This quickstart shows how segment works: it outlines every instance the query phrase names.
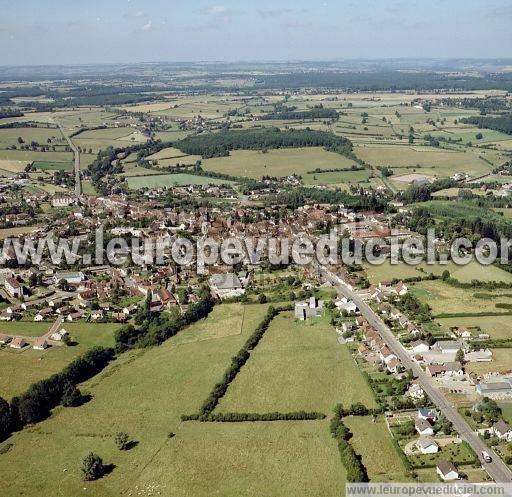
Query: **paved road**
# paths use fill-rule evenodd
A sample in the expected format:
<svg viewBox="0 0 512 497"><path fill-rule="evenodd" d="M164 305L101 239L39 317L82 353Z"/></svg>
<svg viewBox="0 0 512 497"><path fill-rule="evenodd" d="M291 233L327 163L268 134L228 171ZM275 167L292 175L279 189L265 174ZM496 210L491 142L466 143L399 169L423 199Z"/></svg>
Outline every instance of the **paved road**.
<svg viewBox="0 0 512 497"><path fill-rule="evenodd" d="M354 291L350 290L340 278L321 267L320 272L331 282L342 295L354 301L367 321L377 330L388 347L400 360L406 369L412 370L422 388L437 407L453 425L455 429L460 435L472 448L479 457L483 450L488 452L493 459L491 463L482 463L484 467L494 481L501 483L512 482L512 472L493 450L489 448L469 426L464 419L445 397L435 383L433 379L429 377L417 363L410 358L409 354L390 329L382 320Z"/></svg>
<svg viewBox="0 0 512 497"><path fill-rule="evenodd" d="M80 154L77 147L74 144L70 138L64 130L60 122L54 119L60 130L63 135L68 143L74 154L74 160L75 182L75 195L79 197L82 193L80 171Z"/></svg>

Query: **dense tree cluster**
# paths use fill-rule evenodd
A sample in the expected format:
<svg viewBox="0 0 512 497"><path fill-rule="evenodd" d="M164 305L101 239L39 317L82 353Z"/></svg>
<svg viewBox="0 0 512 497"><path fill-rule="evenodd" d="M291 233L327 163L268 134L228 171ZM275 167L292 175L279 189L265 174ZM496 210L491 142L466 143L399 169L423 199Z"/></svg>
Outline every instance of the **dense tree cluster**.
<svg viewBox="0 0 512 497"><path fill-rule="evenodd" d="M186 154L193 155L200 155L205 158L228 156L231 150L265 150L279 148L312 147L323 147L327 150L355 159L352 149L352 143L347 139L327 132L308 129L298 130L281 130L277 128L262 128L258 129L238 130L224 130L217 133L201 134L187 137L176 142L175 146Z"/></svg>
<svg viewBox="0 0 512 497"><path fill-rule="evenodd" d="M461 119L461 122L468 124L472 124L477 126L480 128L484 128L502 132L508 134L512 134L512 114L507 114L500 116L496 117L486 116L474 116L466 118Z"/></svg>

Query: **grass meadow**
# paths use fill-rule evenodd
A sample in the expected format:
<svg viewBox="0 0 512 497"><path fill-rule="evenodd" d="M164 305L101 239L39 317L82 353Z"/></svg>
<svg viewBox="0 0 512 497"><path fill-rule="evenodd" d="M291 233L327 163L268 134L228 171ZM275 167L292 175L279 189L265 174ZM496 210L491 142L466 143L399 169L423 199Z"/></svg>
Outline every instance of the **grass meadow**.
<svg viewBox="0 0 512 497"><path fill-rule="evenodd" d="M335 331L324 319L296 322L288 311L275 318L258 346L251 354L251 358L231 384L226 395L219 403L217 412L265 412L278 411L283 412L301 410L329 413L333 405L339 402L349 405L355 402L362 402L369 407L375 406L372 394L346 346L338 344Z"/></svg>

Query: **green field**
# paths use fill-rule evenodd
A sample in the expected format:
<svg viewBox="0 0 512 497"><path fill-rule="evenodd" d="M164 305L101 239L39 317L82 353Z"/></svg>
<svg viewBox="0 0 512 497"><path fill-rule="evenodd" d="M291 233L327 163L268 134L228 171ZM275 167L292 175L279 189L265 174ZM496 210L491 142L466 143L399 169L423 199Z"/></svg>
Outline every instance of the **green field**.
<svg viewBox="0 0 512 497"><path fill-rule="evenodd" d="M168 174L144 176L140 176L126 177L129 189L154 188L174 186L181 186L194 184L199 185L214 184L218 185L225 184L234 184L231 181L183 173L178 173L174 174Z"/></svg>
<svg viewBox="0 0 512 497"><path fill-rule="evenodd" d="M355 147L355 152L358 157L373 165L390 166L394 171L395 176L414 172L431 176L448 177L457 172L465 172L472 176L482 175L491 171L493 167L470 152L462 152L443 150L428 147L412 146L368 146Z"/></svg>
<svg viewBox="0 0 512 497"><path fill-rule="evenodd" d="M10 476L2 482L2 497L9 497L23 493L30 495L88 495L106 497L117 495L148 495L152 487L154 494L182 496L239 495L257 496L265 493L282 497L298 493L305 496L337 496L342 492L344 473L335 444L329 434L328 421L257 423L216 423L180 422L181 413L196 412L212 387L264 314L266 306L246 306L241 333L224 336L217 331L209 339L205 337L210 324L217 330L233 323L242 306L235 305L226 310L221 306L216 307L207 320L193 325L187 333L186 343L179 343L178 336L155 348L138 350L125 354L100 374L80 387L91 394L93 400L78 408L57 408L52 416L44 422L15 434L7 441L13 446L1 456L3 468ZM89 450L99 453L107 464L116 465L110 474L95 482L83 482L80 478L79 469L82 456ZM119 430L126 431L138 444L130 451L118 451L112 437ZM170 431L176 433L175 438L167 438Z"/></svg>
<svg viewBox="0 0 512 497"><path fill-rule="evenodd" d="M39 170L72 170L73 166L73 162L67 162L45 161L35 161L33 165Z"/></svg>
<svg viewBox="0 0 512 497"><path fill-rule="evenodd" d="M329 412L333 405L339 402L349 405L355 402L362 402L370 407L374 407L374 400L370 390L346 347L338 344L334 328L322 319L305 322L296 322L290 313L283 313L274 319L259 345L251 354L251 358L231 384L226 395L219 403L218 412L269 412L276 411L285 412L299 410Z"/></svg>
<svg viewBox="0 0 512 497"><path fill-rule="evenodd" d="M270 150L266 153L249 150L233 150L228 157L221 157L203 160L203 169L237 176L241 176L258 179L265 175L281 177L293 174L303 175L305 182L311 175L306 175L306 171L313 171L317 168L323 169L342 168L347 168L357 165L354 161L334 152L328 152L320 147L310 147L312 148L278 149Z"/></svg>
<svg viewBox="0 0 512 497"><path fill-rule="evenodd" d="M350 442L358 454L361 454L363 462L366 468L371 481L388 481L402 482L410 480L406 474L406 470L393 445L391 439L391 435L386 426L384 419L380 416L374 423L370 416L360 417L351 416L344 420L345 424L351 431L353 435Z"/></svg>
<svg viewBox="0 0 512 497"><path fill-rule="evenodd" d="M7 346L0 349L0 396L8 399L23 392L34 382L48 377L64 368L74 358L93 346L99 345L104 346L113 346L113 331L120 326L115 324L64 323L62 327L69 331L71 336L78 345L70 346L51 347L43 351L38 351L28 347L20 351L12 349ZM52 323L21 323L8 323L0 325L0 332L7 332L37 336L44 335ZM20 325L13 328L12 325Z"/></svg>
<svg viewBox="0 0 512 497"><path fill-rule="evenodd" d="M512 316L488 316L484 317L470 317L448 318L438 319L437 321L444 329L448 330L453 327L457 327L461 326L466 327L471 330L471 328L475 328L475 334L482 333L488 333L492 339L512 339Z"/></svg>
<svg viewBox="0 0 512 497"><path fill-rule="evenodd" d="M512 303L511 297L501 296L500 294L508 295L512 292L504 290L489 292L482 290L456 288L445 283L440 280L436 281L423 281L415 284L411 287L411 291L423 302L428 304L432 309L433 315L444 313L454 313L507 312L507 310L496 308L495 304L499 302L506 303ZM473 296L477 292L491 293L494 297L490 299L480 299Z"/></svg>

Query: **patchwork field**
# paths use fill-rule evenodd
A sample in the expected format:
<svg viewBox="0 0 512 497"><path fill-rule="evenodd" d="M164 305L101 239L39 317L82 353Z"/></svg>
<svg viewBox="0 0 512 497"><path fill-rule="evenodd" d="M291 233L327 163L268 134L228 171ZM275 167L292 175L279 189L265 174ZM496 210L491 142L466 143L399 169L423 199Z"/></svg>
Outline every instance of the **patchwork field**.
<svg viewBox="0 0 512 497"><path fill-rule="evenodd" d="M179 343L178 336L159 347L124 354L101 374L82 385L81 389L92 394L92 400L79 408L58 408L50 419L13 435L7 442L12 444L2 456L2 467L12 476L2 481L2 496L9 497L23 492L33 495L78 495L86 491L87 495L106 497L117 495L173 495L180 496L241 495L256 496L266 492L283 497L297 492L306 496L335 496L342 492L344 473L335 444L329 435L328 421L254 423L214 423L180 422L181 413L196 411L217 379L221 377L232 355L236 353L263 316L266 306L246 306L240 334L223 336L221 331L225 326L234 324L241 306L235 305L226 310L219 305L206 320L191 327L185 342ZM80 479L79 470L82 457L89 449L99 453L107 464L115 465L112 472L97 482L84 482ZM118 451L112 437L120 430L126 431L137 444L130 451ZM216 331L206 339L210 323ZM177 436L168 438L170 430Z"/></svg>
<svg viewBox="0 0 512 497"><path fill-rule="evenodd" d="M329 412L334 404L341 401L345 406L356 402L362 402L370 407L374 406L374 400L370 390L346 347L337 343L337 336L332 327L322 319L305 322L296 322L290 313L282 313L272 321L271 325L258 346L251 354L251 358L231 384L226 395L219 403L217 412L285 412L299 410Z"/></svg>
<svg viewBox="0 0 512 497"><path fill-rule="evenodd" d="M206 170L258 179L266 175L282 177L293 174L302 175L307 181L306 171L313 171L317 168L323 169L342 168L349 168L356 164L354 161L336 153L326 151L322 147L282 149L269 150L267 154L256 151L242 150L232 151L229 157L222 157L203 160L203 168Z"/></svg>

